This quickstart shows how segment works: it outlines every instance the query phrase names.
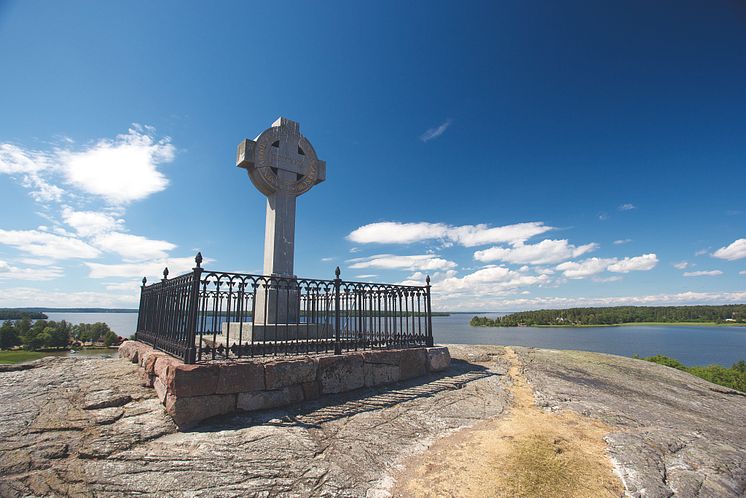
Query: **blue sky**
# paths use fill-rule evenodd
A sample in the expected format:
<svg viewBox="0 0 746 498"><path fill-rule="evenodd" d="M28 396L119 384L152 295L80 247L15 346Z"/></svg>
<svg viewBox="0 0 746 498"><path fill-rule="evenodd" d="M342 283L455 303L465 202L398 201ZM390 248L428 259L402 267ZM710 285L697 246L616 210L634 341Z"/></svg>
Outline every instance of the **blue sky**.
<svg viewBox="0 0 746 498"><path fill-rule="evenodd" d="M395 282L423 282L425 273L433 275L435 308L455 310L511 310L582 305L746 302L746 7L741 1L679 1L578 2L261 2L0 2L0 306L137 306L138 282L146 274L152 281L166 264L174 275L191 267L195 250L201 250L210 269L261 272L265 200L235 163L235 148L243 138L254 138L280 115L297 121L327 166L327 180L299 198L296 239L296 274L331 279L338 264L345 278Z"/></svg>

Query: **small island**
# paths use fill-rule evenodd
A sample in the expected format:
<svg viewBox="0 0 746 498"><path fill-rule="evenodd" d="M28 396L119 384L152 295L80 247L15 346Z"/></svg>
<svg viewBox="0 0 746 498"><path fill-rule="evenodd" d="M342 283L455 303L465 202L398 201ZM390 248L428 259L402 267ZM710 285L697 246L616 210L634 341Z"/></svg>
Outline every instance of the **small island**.
<svg viewBox="0 0 746 498"><path fill-rule="evenodd" d="M613 326L650 324L685 325L739 325L746 326L746 304L730 305L672 306L630 306L578 308L516 312L500 317L493 318L474 316L469 323L472 327L519 327L528 326L551 327Z"/></svg>

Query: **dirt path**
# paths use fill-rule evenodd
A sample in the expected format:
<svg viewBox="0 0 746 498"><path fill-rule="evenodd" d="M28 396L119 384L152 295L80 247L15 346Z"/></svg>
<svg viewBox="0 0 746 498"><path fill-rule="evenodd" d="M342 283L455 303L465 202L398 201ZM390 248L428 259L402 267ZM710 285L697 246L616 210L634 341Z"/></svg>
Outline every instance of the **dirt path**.
<svg viewBox="0 0 746 498"><path fill-rule="evenodd" d="M510 363L511 392L513 401L508 415L483 422L439 440L424 454L410 462L398 476L394 496L535 497L617 497L623 494L623 487L618 477L614 474L603 437L612 429L598 421L567 411L552 413L539 409L534 402L533 391L525 379L518 356L511 348L505 348L505 357Z"/></svg>

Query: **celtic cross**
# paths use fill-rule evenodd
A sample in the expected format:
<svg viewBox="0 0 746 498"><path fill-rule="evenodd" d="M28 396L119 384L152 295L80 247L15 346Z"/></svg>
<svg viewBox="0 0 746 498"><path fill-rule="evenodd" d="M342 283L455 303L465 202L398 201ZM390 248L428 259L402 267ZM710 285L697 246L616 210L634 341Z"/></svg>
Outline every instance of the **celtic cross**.
<svg viewBox="0 0 746 498"><path fill-rule="evenodd" d="M280 117L254 140L245 140L238 146L237 166L246 169L254 186L267 197L265 236L264 274L286 277L293 277L296 197L308 191L315 185L325 180L326 170L326 163L319 159L309 141L300 132L299 123Z"/></svg>

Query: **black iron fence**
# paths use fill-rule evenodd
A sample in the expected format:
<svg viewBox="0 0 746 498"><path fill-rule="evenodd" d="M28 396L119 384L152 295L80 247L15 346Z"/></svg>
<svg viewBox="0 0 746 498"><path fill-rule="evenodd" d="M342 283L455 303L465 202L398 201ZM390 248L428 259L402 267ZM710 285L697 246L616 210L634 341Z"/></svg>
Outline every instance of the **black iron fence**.
<svg viewBox="0 0 746 498"><path fill-rule="evenodd" d="M150 285L143 279L136 338L189 363L210 360L258 356L327 353L341 354L345 351L433 346L429 276L424 286L414 286L343 281L338 267L333 280L293 278L209 271L201 267L202 257L198 252L192 272L169 280L167 267L162 281Z"/></svg>

